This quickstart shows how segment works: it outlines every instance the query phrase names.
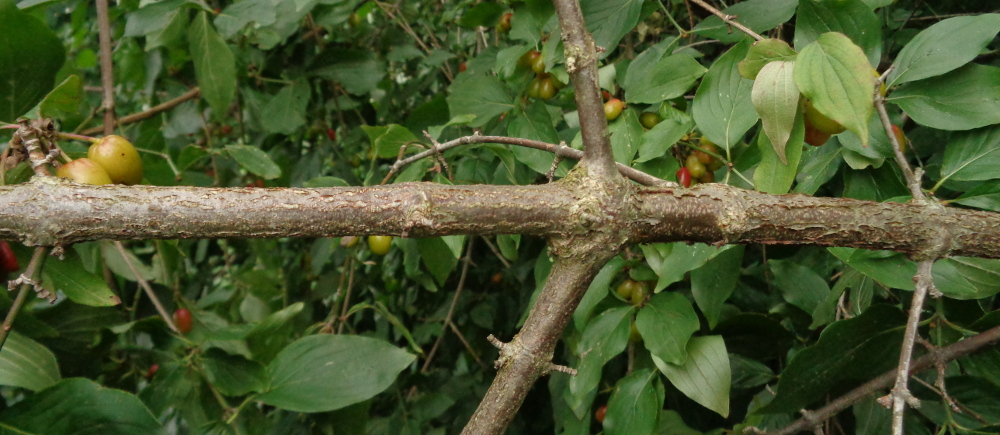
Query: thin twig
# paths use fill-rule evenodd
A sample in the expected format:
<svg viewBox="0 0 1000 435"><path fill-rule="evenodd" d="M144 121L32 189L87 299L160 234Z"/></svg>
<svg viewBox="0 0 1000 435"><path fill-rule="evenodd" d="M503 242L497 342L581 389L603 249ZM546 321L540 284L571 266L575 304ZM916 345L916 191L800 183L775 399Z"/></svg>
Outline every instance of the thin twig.
<svg viewBox="0 0 1000 435"><path fill-rule="evenodd" d="M450 327L455 334L463 344L466 349L472 356L480 367L485 370L487 368L486 364L482 361L478 355L472 348L467 340L461 332L453 322L449 322Z"/></svg>
<svg viewBox="0 0 1000 435"><path fill-rule="evenodd" d="M103 98L102 107L104 111L104 120L103 131L105 135L113 134L115 122L114 86L113 65L111 42L110 24L108 10L108 0L97 0L97 10L99 33L99 45L101 76L103 91Z"/></svg>
<svg viewBox="0 0 1000 435"><path fill-rule="evenodd" d="M29 292L34 286L46 253L46 248L42 247L36 247L29 264L25 271L21 276L29 279L23 284L22 284L9 312L0 329L0 350L1 350L10 332L18 314L23 306Z"/></svg>
<svg viewBox="0 0 1000 435"><path fill-rule="evenodd" d="M812 412L812 420L801 418L791 424L773 432L765 432L772 435L791 435L807 429L813 425L812 421L822 421L828 419L857 402L884 388L891 386L897 374L895 370L890 370L830 402L822 408ZM941 349L936 354L931 353L913 361L909 369L911 375L936 366L936 360L951 361L993 344L1000 339L1000 325Z"/></svg>
<svg viewBox="0 0 1000 435"><path fill-rule="evenodd" d="M480 236L486 243L489 248L504 266L504 267L509 269L511 266L510 264L489 239L485 236Z"/></svg>
<svg viewBox="0 0 1000 435"><path fill-rule="evenodd" d="M471 258L473 243L476 237L469 237L468 243L466 247L466 253L463 259L463 265L458 284L450 306L443 323L441 333L433 345L420 371L422 373L426 373L429 369L431 363L447 331L447 325L451 324L455 309L458 301L463 291Z"/></svg>
<svg viewBox="0 0 1000 435"><path fill-rule="evenodd" d="M726 23L752 37L758 41L766 39L747 27L735 21L736 16L726 14L713 7L703 0L690 0L692 1L708 11L722 19Z"/></svg>
<svg viewBox="0 0 1000 435"><path fill-rule="evenodd" d="M341 307L340 325L338 327L338 334L343 334L345 326L347 322L347 313L348 309L354 281L354 276L355 268L351 267L349 271L347 288L345 293L345 297Z"/></svg>
<svg viewBox="0 0 1000 435"><path fill-rule="evenodd" d="M907 385L909 377L912 353L918 332L918 328L925 299L929 291L934 288L932 273L933 260L924 260L918 263L918 270L914 279L916 283L901 350L895 383L891 393L879 400L882 404L891 397L893 420L893 435L903 435L904 413L907 404L913 407L919 407L919 402L910 392Z"/></svg>
<svg viewBox="0 0 1000 435"><path fill-rule="evenodd" d="M562 144L557 145L533 140L500 136L491 136L474 135L463 137L446 142L419 153L398 161L394 163L385 179L384 183L406 166L414 162L459 146L472 144L491 143L506 144L527 147L552 153L560 157L578 160L583 158L583 152ZM618 163L617 167L620 173L630 179L643 185L650 186L677 187L676 183L666 181L625 165Z"/></svg>
<svg viewBox="0 0 1000 435"><path fill-rule="evenodd" d="M353 258L351 255L347 255L342 268L345 272L341 274L336 291L334 295L334 301L339 299L344 290L344 286L348 273L346 273L349 269ZM335 304L332 304L329 319L320 330L326 333L333 333L333 326L338 318L337 313L341 307Z"/></svg>
<svg viewBox="0 0 1000 435"><path fill-rule="evenodd" d="M120 241L114 241L114 245L139 284L143 289L164 321L172 331L180 335L181 333L164 307L147 281L141 275L130 259L128 253L123 245Z"/></svg>
<svg viewBox="0 0 1000 435"><path fill-rule="evenodd" d="M114 126L125 125L147 119L157 114L171 109L179 105L200 95L200 88L196 87L173 99L155 106L147 110L120 118ZM104 125L92 128L80 132L85 135L90 135L99 133L104 130Z"/></svg>

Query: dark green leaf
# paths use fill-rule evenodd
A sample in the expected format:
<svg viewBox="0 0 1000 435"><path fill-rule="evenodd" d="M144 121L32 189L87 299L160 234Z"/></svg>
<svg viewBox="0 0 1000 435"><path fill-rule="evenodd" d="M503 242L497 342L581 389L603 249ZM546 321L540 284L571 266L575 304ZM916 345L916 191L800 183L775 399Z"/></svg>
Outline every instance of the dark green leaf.
<svg viewBox="0 0 1000 435"><path fill-rule="evenodd" d="M364 95L374 90L386 74L386 67L378 59L374 52L367 50L353 49L329 48L316 56L309 69L310 74L330 79L342 84L345 90L354 95Z"/></svg>
<svg viewBox="0 0 1000 435"><path fill-rule="evenodd" d="M706 262L720 253L724 249L717 247L704 244L696 244L690 245L683 242L671 244L669 253L662 261L659 271L659 279L656 286L655 291L658 292L670 285L683 279L685 274L690 271L702 266Z"/></svg>
<svg viewBox="0 0 1000 435"><path fill-rule="evenodd" d="M899 348L904 329L905 315L896 308L887 306L874 306L860 316L833 323L824 330L816 344L795 354L779 378L776 398L757 412L766 414L796 412L808 407L829 393L832 388L845 389L859 384L895 366L898 360Z"/></svg>
<svg viewBox="0 0 1000 435"><path fill-rule="evenodd" d="M796 49L800 49L815 41L821 35L828 32L838 32L846 35L865 52L871 65L876 66L880 63L883 43L881 22L872 9L859 0L822 0L800 2L796 20L794 42Z"/></svg>
<svg viewBox="0 0 1000 435"><path fill-rule="evenodd" d="M693 102L692 113L697 126L707 138L724 149L731 148L757 121L758 117L751 102L752 81L741 77L736 66L746 56L751 43L744 41L723 54L709 69L698 89Z"/></svg>
<svg viewBox="0 0 1000 435"><path fill-rule="evenodd" d="M1000 211L1000 181L995 180L991 180L983 183L966 192L952 202L972 207L993 211Z"/></svg>
<svg viewBox="0 0 1000 435"><path fill-rule="evenodd" d="M537 140L549 143L558 142L558 136L546 107L544 103L537 101L525 108L524 112L516 113L508 126L508 136ZM552 153L525 147L511 146L512 152L516 159L538 173L543 174L547 173L551 168L554 157Z"/></svg>
<svg viewBox="0 0 1000 435"><path fill-rule="evenodd" d="M483 2L475 5L464 12L461 18L458 22L460 26L471 29L479 26L492 27L497 24L502 14L508 10L505 6L498 3L490 2Z"/></svg>
<svg viewBox="0 0 1000 435"><path fill-rule="evenodd" d="M36 18L19 10L12 0L0 0L0 41L0 121L13 122L37 104L54 86L57 73L64 64L65 52L61 42L54 32Z"/></svg>
<svg viewBox="0 0 1000 435"><path fill-rule="evenodd" d="M588 323L574 353L581 357L577 375L570 380L569 387L565 392L565 397L571 408L576 409L587 404L587 399L591 398L601 379L601 370L609 360L623 351L627 345L632 313L632 307L621 307L609 309L603 312Z"/></svg>
<svg viewBox="0 0 1000 435"><path fill-rule="evenodd" d="M289 135L306 124L306 110L310 97L310 87L306 80L301 80L281 89L263 108L261 112L262 127L268 132Z"/></svg>
<svg viewBox="0 0 1000 435"><path fill-rule="evenodd" d="M671 292L662 292L653 296L649 301L639 312L636 317L636 325L642 337L646 348L655 356L666 362L673 364L683 364L687 357L686 346L692 335L700 329L700 324L697 315L688 299L679 293Z"/></svg>
<svg viewBox="0 0 1000 435"><path fill-rule="evenodd" d="M396 158L400 153L400 148L412 144L419 143L418 139L409 129L397 124L391 124L386 131L375 139L373 143L376 155L382 158Z"/></svg>
<svg viewBox="0 0 1000 435"><path fill-rule="evenodd" d="M657 419L663 406L664 398L664 388L657 372L650 369L644 369L633 372L618 382L609 400L606 417L603 423L604 432L609 435L639 435L652 434L657 425Z"/></svg>
<svg viewBox="0 0 1000 435"><path fill-rule="evenodd" d="M723 305L733 292L739 279L744 250L744 245L730 245L714 258L709 260L701 267L694 269L691 273L691 284L692 294L699 308L704 315L710 328L714 328L718 322Z"/></svg>
<svg viewBox="0 0 1000 435"><path fill-rule="evenodd" d="M156 435L165 433L159 423L138 398L133 395L117 389L106 388L82 377L64 380L21 401L7 409L0 418L6 426L25 432L49 435L131 435L140 434Z"/></svg>
<svg viewBox="0 0 1000 435"><path fill-rule="evenodd" d="M449 248L442 238L425 238L417 239L417 244L423 263L435 278L439 285L443 285L452 271L458 263L458 259Z"/></svg>
<svg viewBox="0 0 1000 435"><path fill-rule="evenodd" d="M998 177L997 169L1000 164L1000 126L993 126L955 134L949 140L944 153L944 158L941 164L941 175L943 179L951 179L957 181L979 181L992 179ZM979 189L989 189L985 185L981 185Z"/></svg>
<svg viewBox="0 0 1000 435"><path fill-rule="evenodd" d="M725 343L721 336L707 336L692 338L687 345L688 357L683 365L675 365L665 362L654 356L652 357L657 367L670 381L674 386L688 397L725 418L729 415L729 397L731 382L731 371Z"/></svg>
<svg viewBox="0 0 1000 435"><path fill-rule="evenodd" d="M774 282L781 291L785 300L809 313L813 312L819 304L823 302L830 290L829 286L826 281L811 269L793 260L769 260L768 265L774 277Z"/></svg>
<svg viewBox="0 0 1000 435"><path fill-rule="evenodd" d="M960 67L973 60L994 38L1000 29L1000 14L982 14L984 15L954 17L943 20L923 30L901 50L893 64L893 70L887 78L887 85L891 86L941 75Z"/></svg>
<svg viewBox="0 0 1000 435"><path fill-rule="evenodd" d="M225 149L243 168L265 179L274 179L281 176L281 168L263 151L259 148L251 146L241 145L227 145Z"/></svg>
<svg viewBox="0 0 1000 435"><path fill-rule="evenodd" d="M613 152L616 162L629 165L639 149L640 143L644 130L634 110L625 110L618 119L610 123L608 128Z"/></svg>
<svg viewBox="0 0 1000 435"><path fill-rule="evenodd" d="M63 292L68 298L76 303L93 306L110 306L120 304L120 300L110 289L103 279L87 271L76 252L72 250L67 250L62 260L55 258L51 258L46 261L45 266L42 270L42 286L51 293Z"/></svg>
<svg viewBox="0 0 1000 435"><path fill-rule="evenodd" d="M689 131L692 126L691 122L681 122L671 119L665 119L649 130L642 134L637 156L634 161L636 163L644 162L668 155L669 149Z"/></svg>
<svg viewBox="0 0 1000 435"><path fill-rule="evenodd" d="M694 84L707 70L692 57L683 53L663 57L654 65L646 69L641 69L634 61L630 66L626 78L626 101L633 103L658 104L663 101L681 96L691 88Z"/></svg>
<svg viewBox="0 0 1000 435"><path fill-rule="evenodd" d="M722 10L724 13L738 17L738 22L759 33L769 30L789 20L795 12L799 2L795 0L750 0L735 4ZM744 33L727 25L719 17L711 16L699 22L691 31L711 39L716 39L728 43L735 42L748 37Z"/></svg>
<svg viewBox="0 0 1000 435"><path fill-rule="evenodd" d="M268 378L264 366L257 362L249 360L240 355L231 355L213 347L202 357L202 367L208 380L220 393L230 396L240 396L248 393L265 391L268 384Z"/></svg>
<svg viewBox="0 0 1000 435"><path fill-rule="evenodd" d="M1000 68L975 64L971 64L948 73L924 80L908 83L894 91L887 100L898 105L919 124L942 130L968 130L992 124L1000 123L1000 85Z"/></svg>
<svg viewBox="0 0 1000 435"><path fill-rule="evenodd" d="M46 118L51 118L62 119L68 117L77 115L79 108L83 92L83 85L78 75L70 75L58 86L49 93L42 101L39 106L39 116Z"/></svg>
<svg viewBox="0 0 1000 435"><path fill-rule="evenodd" d="M460 74L449 88L448 105L452 116L471 114L476 116L470 126L479 128L501 114L514 108L513 97L505 86L495 76L490 76L467 74Z"/></svg>
<svg viewBox="0 0 1000 435"><path fill-rule="evenodd" d="M598 304L607 297L610 290L612 281L616 278L625 265L625 261L620 256L616 256L602 267L601 271L597 275L591 282L585 294L573 315L575 325L577 329L583 330L589 321L593 310Z"/></svg>
<svg viewBox="0 0 1000 435"><path fill-rule="evenodd" d="M266 392L257 397L260 401L273 406L298 412L321 412L335 410L370 398L389 387L400 372L414 361L415 356L382 341L365 337L345 335L314 335L297 340L283 349L269 365L270 386Z"/></svg>
<svg viewBox="0 0 1000 435"><path fill-rule="evenodd" d="M636 0L625 0L610 2L602 0L582 0L580 4L587 29L593 36L596 45L606 50L598 55L603 58L614 52L623 36L634 28L638 23L643 1Z"/></svg>
<svg viewBox="0 0 1000 435"><path fill-rule="evenodd" d="M236 82L235 58L224 41L210 24L206 12L199 12L193 21L187 35L191 56L194 63L196 77L201 91L201 95L211 106L213 110L213 116L217 119L226 118L229 105L235 100Z"/></svg>

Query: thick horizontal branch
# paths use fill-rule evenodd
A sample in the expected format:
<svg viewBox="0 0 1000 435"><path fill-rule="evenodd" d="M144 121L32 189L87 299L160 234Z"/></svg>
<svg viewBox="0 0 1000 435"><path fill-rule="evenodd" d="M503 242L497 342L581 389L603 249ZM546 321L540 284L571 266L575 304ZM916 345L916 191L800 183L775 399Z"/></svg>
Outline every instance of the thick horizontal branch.
<svg viewBox="0 0 1000 435"><path fill-rule="evenodd" d="M623 225L633 243L679 241L717 243L809 244L898 251L918 258L932 254L1000 258L1000 214L952 208L934 209L914 204L879 203L837 198L818 198L802 195L770 195L719 184L705 184L691 189L638 187L625 208L611 216L582 204L580 190L567 181L535 186L450 186L428 183L404 183L384 186L307 189L287 188L275 189L130 186L84 186L48 177L38 177L26 184L0 187L0 238L21 240L30 245L52 245L102 239L125 240L240 237L245 238L312 237L377 234L425 237L453 234L519 234L543 236L566 235L602 225Z"/></svg>

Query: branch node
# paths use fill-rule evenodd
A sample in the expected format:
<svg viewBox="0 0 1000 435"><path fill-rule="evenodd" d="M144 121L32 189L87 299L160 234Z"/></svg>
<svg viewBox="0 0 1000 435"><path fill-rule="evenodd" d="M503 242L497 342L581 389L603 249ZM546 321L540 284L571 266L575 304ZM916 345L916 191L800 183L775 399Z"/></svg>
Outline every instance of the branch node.
<svg viewBox="0 0 1000 435"><path fill-rule="evenodd" d="M550 364L549 368L551 372L552 371L556 371L566 373L572 376L577 376L578 372L574 369L566 366L555 364Z"/></svg>

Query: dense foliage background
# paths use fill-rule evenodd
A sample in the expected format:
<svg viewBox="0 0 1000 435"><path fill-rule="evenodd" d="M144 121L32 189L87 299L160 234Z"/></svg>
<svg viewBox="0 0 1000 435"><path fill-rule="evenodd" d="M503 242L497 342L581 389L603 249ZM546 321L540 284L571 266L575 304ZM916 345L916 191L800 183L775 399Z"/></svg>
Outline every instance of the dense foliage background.
<svg viewBox="0 0 1000 435"><path fill-rule="evenodd" d="M194 329L184 335L170 332L137 284L136 276L111 242L78 243L44 264L44 285L59 296L54 305L40 299L23 310L0 356L0 426L12 433L100 433L373 434L458 433L490 384L497 351L485 337L512 338L552 265L543 239L506 235L395 240L384 257L349 239L166 240L128 243L128 258L169 309L191 311ZM118 129L143 152L145 183L159 186L286 187L361 186L382 183L396 157L475 132L581 146L572 86L560 88L551 99L528 96L533 79L551 77L569 84L556 18L549 1L479 1L244 0L239 2L123 0L110 9L117 115L143 112L198 87L201 95ZM670 181L703 136L720 146L715 181L764 191L902 202L909 196L877 116L861 119L821 147L803 146L802 116L795 118L784 165L760 126L743 60L791 59L827 32L845 33L878 72L897 66L887 77L889 114L910 141L907 158L927 171L925 187L949 205L1000 211L1000 62L997 55L1000 18L993 1L931 2L916 0L758 0L716 5L756 31L789 44L759 44L699 7L682 1L582 0L584 16L601 52L601 88L629 106L610 126L616 160ZM554 361L580 370L576 378L557 372L535 385L509 433L726 433L749 426L772 430L896 365L916 265L898 253L804 246L711 246L678 243L634 246L606 265L579 306ZM96 11L90 1L0 0L0 121L13 122L19 116L55 118L60 131L89 133L102 119ZM907 433L997 433L1000 422L1000 351L992 349L952 362L943 373L953 408L935 391L933 370L912 385L924 405L908 415ZM997 325L995 293L1000 292L1000 262L953 257L934 264L935 282L946 297L930 301L921 333L937 347ZM528 184L548 182L553 155L526 148L487 144L461 147L407 166L389 182L428 181L449 184ZM890 415L872 396L825 425L827 433L886 434ZM623 298L615 291L627 278L644 283L645 298ZM540 50L545 72L540 76L518 61L530 50ZM25 181L31 172L24 164L7 172L7 184ZM87 154L85 142L59 143L72 158ZM645 130L638 119L645 112L657 112L664 121ZM28 264L30 250L15 245L22 266ZM593 412L606 404L607 418L598 423ZM553 175L562 177L573 163L563 161ZM497 28L507 12L511 28Z"/></svg>

